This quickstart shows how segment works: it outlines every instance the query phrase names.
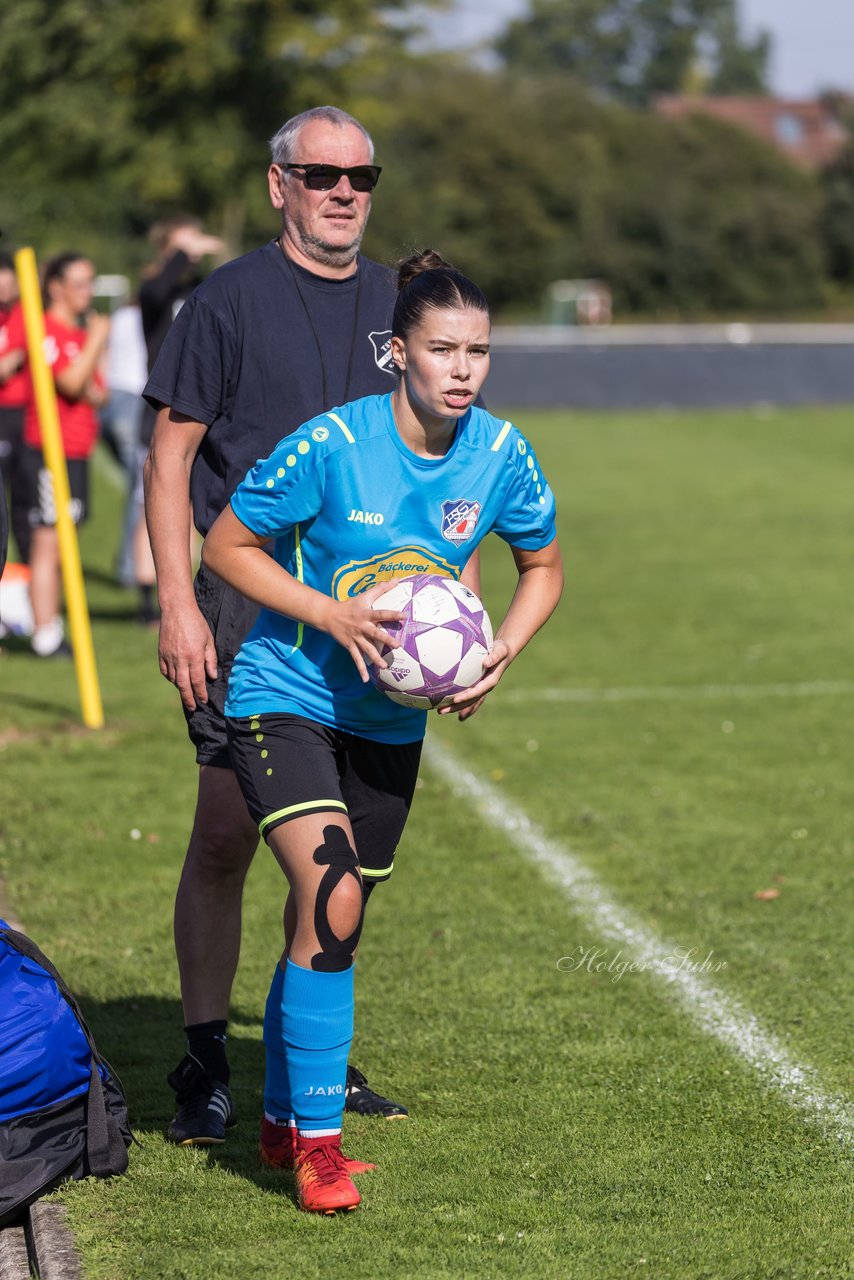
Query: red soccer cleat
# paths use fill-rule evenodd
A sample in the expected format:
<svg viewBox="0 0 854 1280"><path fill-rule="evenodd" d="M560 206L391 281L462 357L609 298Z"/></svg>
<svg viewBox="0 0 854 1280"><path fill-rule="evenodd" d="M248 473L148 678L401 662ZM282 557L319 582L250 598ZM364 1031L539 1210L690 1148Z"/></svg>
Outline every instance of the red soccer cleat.
<svg viewBox="0 0 854 1280"><path fill-rule="evenodd" d="M309 1139L298 1136L296 1161L294 1166L299 1206L303 1211L321 1213L330 1215L339 1210L353 1211L359 1204L362 1198L350 1177L346 1162L340 1150L340 1138L325 1137Z"/></svg>
<svg viewBox="0 0 854 1280"><path fill-rule="evenodd" d="M260 1160L269 1167L286 1171L291 1171L295 1168L297 1137L296 1127L275 1124L264 1116L262 1120L259 1147ZM375 1164L361 1161L343 1156L349 1176L360 1174L377 1169Z"/></svg>

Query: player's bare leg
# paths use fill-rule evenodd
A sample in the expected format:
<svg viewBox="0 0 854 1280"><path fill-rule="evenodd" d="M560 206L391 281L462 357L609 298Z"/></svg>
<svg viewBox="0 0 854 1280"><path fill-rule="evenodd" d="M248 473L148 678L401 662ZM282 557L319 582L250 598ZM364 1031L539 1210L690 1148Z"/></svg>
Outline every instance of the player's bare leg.
<svg viewBox="0 0 854 1280"><path fill-rule="evenodd" d="M347 1056L353 1021L353 960L363 923L364 899L360 872L349 820L343 816L326 812L298 817L271 830L267 839L289 883L288 927L291 932L288 950L275 970L265 1013L264 1039L267 1062L265 1089L265 1115L261 1137L261 1158L269 1165L294 1168L300 1207L309 1211L326 1213L355 1208L361 1200L351 1176L373 1166L345 1159L340 1146Z"/></svg>

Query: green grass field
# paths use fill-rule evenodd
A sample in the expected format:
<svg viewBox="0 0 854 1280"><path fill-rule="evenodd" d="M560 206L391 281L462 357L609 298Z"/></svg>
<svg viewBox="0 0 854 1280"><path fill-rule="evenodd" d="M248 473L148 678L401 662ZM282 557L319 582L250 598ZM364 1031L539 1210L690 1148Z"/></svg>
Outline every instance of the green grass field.
<svg viewBox="0 0 854 1280"><path fill-rule="evenodd" d="M598 947L608 962L618 953L585 902L532 865L518 831L502 829L449 787L444 771L426 765L393 880L373 895L359 961L355 1058L372 1082L412 1107L408 1123L345 1121L347 1148L381 1167L360 1179L364 1208L340 1220L298 1214L289 1180L259 1167L255 1151L263 1072L260 1016L279 941L282 881L265 849L251 872L230 1043L240 1124L225 1147L212 1154L170 1148L162 1138L172 1099L163 1077L184 1051L169 918L194 800L195 769L174 690L157 673L155 636L133 625L133 602L110 581L119 496L103 462L97 469L97 513L82 543L108 724L99 734L81 731L71 665L40 663L12 644L0 660L0 867L8 903L78 991L100 1044L124 1079L139 1140L126 1178L71 1186L62 1192L90 1280L246 1280L250 1277L394 1278L529 1277L568 1280L787 1280L854 1276L851 1186L854 1133L793 1104L746 1055L710 1035L654 972L610 972L557 963ZM471 723L433 719L432 750L484 781L587 867L617 919L622 908L660 943L712 954L714 989L756 1020L810 1076L814 1096L852 1099L852 718L854 714L851 500L852 411L807 410L758 413L520 415L558 496L569 586L558 614ZM484 598L498 618L513 574L507 549L491 538L484 559Z"/></svg>

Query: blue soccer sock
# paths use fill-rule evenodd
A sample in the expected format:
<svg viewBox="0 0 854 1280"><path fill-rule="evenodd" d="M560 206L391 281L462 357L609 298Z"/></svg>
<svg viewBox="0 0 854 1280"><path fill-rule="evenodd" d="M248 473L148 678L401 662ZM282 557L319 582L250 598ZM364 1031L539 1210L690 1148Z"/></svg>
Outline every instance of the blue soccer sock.
<svg viewBox="0 0 854 1280"><path fill-rule="evenodd" d="M287 1061L284 1051L283 1020L283 998L285 971L277 964L266 1003L263 1032L266 1067L264 1095L265 1118L279 1124L294 1124Z"/></svg>
<svg viewBox="0 0 854 1280"><path fill-rule="evenodd" d="M353 1033L354 1009L354 967L338 972L307 970L288 960L284 978L280 1020L282 1056L285 1060L291 1107L300 1134L306 1137L332 1136L340 1132L344 1106L347 1061ZM265 1018L265 1044L268 1042ZM272 1059L279 1064L275 1052ZM265 1093L265 1109L269 1105Z"/></svg>

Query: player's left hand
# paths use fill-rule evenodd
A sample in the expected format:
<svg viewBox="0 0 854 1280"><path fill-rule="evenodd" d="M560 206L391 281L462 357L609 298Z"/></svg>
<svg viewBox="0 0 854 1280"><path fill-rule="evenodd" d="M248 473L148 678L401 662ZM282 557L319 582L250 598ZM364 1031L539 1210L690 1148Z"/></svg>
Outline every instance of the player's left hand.
<svg viewBox="0 0 854 1280"><path fill-rule="evenodd" d="M479 682L455 697L451 703L438 709L438 715L457 714L460 721L468 719L479 709L488 693L497 685L512 660L512 656L508 646L504 640L497 638L494 642L493 647L483 660L484 676Z"/></svg>

